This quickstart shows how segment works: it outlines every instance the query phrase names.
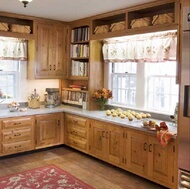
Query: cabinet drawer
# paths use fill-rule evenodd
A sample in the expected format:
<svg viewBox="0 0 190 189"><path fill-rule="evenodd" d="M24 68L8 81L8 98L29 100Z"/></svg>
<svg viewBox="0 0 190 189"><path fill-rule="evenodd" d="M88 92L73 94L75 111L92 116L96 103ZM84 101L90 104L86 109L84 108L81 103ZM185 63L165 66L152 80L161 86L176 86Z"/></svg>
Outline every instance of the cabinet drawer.
<svg viewBox="0 0 190 189"><path fill-rule="evenodd" d="M18 127L29 126L33 124L33 118L31 117L25 117L21 118L14 118L6 119L2 121L2 128L5 129L13 128Z"/></svg>
<svg viewBox="0 0 190 189"><path fill-rule="evenodd" d="M13 130L3 130L2 133L2 141L4 142L13 141L27 139L32 138L33 134L32 136L32 128L30 127L31 128L26 128L15 130L17 129Z"/></svg>
<svg viewBox="0 0 190 189"><path fill-rule="evenodd" d="M2 153L5 154L17 153L18 152L27 151L32 149L32 141L30 140L25 140L27 141L22 141L11 143L2 143Z"/></svg>
<svg viewBox="0 0 190 189"><path fill-rule="evenodd" d="M66 138L66 144L72 147L77 148L82 150L87 151L87 141L85 140L81 140L74 137L70 135L69 134Z"/></svg>
<svg viewBox="0 0 190 189"><path fill-rule="evenodd" d="M66 114L66 124L70 124L82 127L86 127L87 120L81 117L72 115Z"/></svg>
<svg viewBox="0 0 190 189"><path fill-rule="evenodd" d="M87 130L81 129L83 128L78 128L75 126L71 125L67 125L67 134L75 135L76 136L82 138L87 139Z"/></svg>

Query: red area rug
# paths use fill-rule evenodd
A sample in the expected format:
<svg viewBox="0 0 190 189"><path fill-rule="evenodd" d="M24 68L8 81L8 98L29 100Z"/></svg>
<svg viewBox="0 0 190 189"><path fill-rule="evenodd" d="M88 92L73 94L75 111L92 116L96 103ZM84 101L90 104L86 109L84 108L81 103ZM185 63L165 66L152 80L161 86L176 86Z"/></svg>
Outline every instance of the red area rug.
<svg viewBox="0 0 190 189"><path fill-rule="evenodd" d="M54 165L49 165L47 166L30 170L26 171L12 175L6 176L0 178L0 189L95 189L79 179L67 172Z"/></svg>

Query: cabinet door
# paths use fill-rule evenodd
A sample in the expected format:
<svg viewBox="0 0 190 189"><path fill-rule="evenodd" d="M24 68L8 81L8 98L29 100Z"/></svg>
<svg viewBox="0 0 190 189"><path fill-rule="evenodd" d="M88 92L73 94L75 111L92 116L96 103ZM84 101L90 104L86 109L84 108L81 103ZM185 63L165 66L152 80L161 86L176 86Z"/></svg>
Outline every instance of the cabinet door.
<svg viewBox="0 0 190 189"><path fill-rule="evenodd" d="M105 159L107 152L106 153L107 148L108 140L106 140L106 136L105 125L103 122L95 121L90 120L89 127L89 141L90 139L89 152L90 154L95 156L101 159Z"/></svg>
<svg viewBox="0 0 190 189"><path fill-rule="evenodd" d="M148 155L147 157L148 143L147 136L143 134L136 132L131 131L128 135L128 143L130 147L129 156L129 169L134 172L138 174L144 174L147 170L147 161Z"/></svg>
<svg viewBox="0 0 190 189"><path fill-rule="evenodd" d="M55 51L53 43L53 26L49 24L38 24L37 29L37 48L36 73L37 76L46 77L50 74L49 73L53 68L54 67L50 64L53 63L55 59L54 52Z"/></svg>
<svg viewBox="0 0 190 189"><path fill-rule="evenodd" d="M106 133L105 136L108 141L107 154L108 161L113 164L116 165L120 166L122 164L123 158L123 128L119 127L120 126L111 125L107 125Z"/></svg>
<svg viewBox="0 0 190 189"><path fill-rule="evenodd" d="M169 186L168 184L172 184L174 181L174 170L175 146L174 142L169 142L167 146L164 149L157 140L156 137L149 137L149 146L148 153L149 151L148 162L148 172L149 176L155 180L161 182L159 183L164 183L168 185Z"/></svg>
<svg viewBox="0 0 190 189"><path fill-rule="evenodd" d="M55 58L53 62L52 68L54 73L52 74L56 76L62 76L62 78L67 77L67 56L66 52L67 48L66 47L67 43L66 38L67 33L66 30L67 30L66 26L56 26L54 36L55 34Z"/></svg>
<svg viewBox="0 0 190 189"><path fill-rule="evenodd" d="M54 146L52 145L61 144L62 142L62 123L61 118L62 114L56 113L58 114L48 114L40 115L36 116L36 129L37 143L37 147Z"/></svg>

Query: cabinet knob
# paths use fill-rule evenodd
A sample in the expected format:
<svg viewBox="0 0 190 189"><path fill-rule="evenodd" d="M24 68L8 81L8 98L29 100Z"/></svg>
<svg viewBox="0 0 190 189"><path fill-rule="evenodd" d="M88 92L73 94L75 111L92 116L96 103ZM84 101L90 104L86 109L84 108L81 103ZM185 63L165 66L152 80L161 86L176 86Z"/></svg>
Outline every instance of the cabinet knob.
<svg viewBox="0 0 190 189"><path fill-rule="evenodd" d="M54 64L54 72L56 70L56 66Z"/></svg>
<svg viewBox="0 0 190 189"><path fill-rule="evenodd" d="M144 146L144 151L148 150L147 149L147 143L145 141Z"/></svg>
<svg viewBox="0 0 190 189"><path fill-rule="evenodd" d="M49 68L50 66L50 72L52 68L50 64Z"/></svg>
<svg viewBox="0 0 190 189"><path fill-rule="evenodd" d="M150 144L149 147L149 152L152 152L152 148L151 150L152 147L152 144Z"/></svg>

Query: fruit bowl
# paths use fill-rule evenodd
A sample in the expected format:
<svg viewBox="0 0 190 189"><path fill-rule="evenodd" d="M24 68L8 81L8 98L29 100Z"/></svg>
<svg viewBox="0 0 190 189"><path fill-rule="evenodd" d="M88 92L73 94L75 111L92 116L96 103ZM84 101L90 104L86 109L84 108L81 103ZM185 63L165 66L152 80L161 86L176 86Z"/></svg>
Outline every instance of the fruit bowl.
<svg viewBox="0 0 190 189"><path fill-rule="evenodd" d="M14 107L9 107L9 110L10 112L14 112L18 111L18 107L16 106Z"/></svg>

